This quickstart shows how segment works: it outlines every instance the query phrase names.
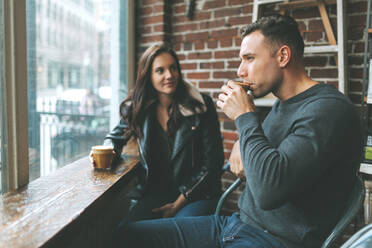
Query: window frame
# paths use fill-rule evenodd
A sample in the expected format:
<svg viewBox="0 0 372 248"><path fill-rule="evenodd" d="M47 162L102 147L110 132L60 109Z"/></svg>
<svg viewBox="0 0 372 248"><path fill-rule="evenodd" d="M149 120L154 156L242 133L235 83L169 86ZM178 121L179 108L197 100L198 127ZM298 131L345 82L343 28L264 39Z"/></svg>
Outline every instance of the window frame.
<svg viewBox="0 0 372 248"><path fill-rule="evenodd" d="M4 17L4 60L6 99L5 116L6 114L5 139L4 144L8 144L5 148L7 173L6 177L8 183L4 193L17 189L25 185L29 182L29 156L28 149L29 145L28 138L28 102L23 99L28 99L27 63L26 10L26 0L11 0L7 1L2 1ZM126 34L126 41L127 45L125 50L127 61L127 68L126 82L133 82L135 69L134 64L135 53L134 44L135 35L134 34L134 0L123 1L121 0L114 0L117 4L125 2L127 11ZM127 84L129 89L131 84Z"/></svg>
<svg viewBox="0 0 372 248"><path fill-rule="evenodd" d="M28 142L28 110L27 101L23 100L27 98L27 80L26 21L26 0L16 0L14 1L3 1L4 15L4 43L5 76L6 100L6 114L7 118L6 125L7 149L6 154L7 158L8 186L9 191L16 189L28 183L29 175Z"/></svg>

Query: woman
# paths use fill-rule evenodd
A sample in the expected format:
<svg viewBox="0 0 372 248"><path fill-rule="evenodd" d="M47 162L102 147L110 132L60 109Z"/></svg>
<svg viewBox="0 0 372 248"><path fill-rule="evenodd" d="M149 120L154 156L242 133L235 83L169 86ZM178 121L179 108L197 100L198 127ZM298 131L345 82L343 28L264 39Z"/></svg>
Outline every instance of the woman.
<svg viewBox="0 0 372 248"><path fill-rule="evenodd" d="M221 185L220 178L221 169L224 160L221 136L216 111L213 102L210 97L200 94L195 87L183 81L179 61L174 51L165 45L153 45L145 51L139 62L136 83L133 90L120 106L121 121L105 139L105 144L112 144L117 154L120 154L123 147L131 137L137 139L139 148L142 167L139 184L135 192L132 192L131 197L138 199L138 203L132 208L124 222L178 216L193 216L210 214L214 211L220 192Z"/></svg>

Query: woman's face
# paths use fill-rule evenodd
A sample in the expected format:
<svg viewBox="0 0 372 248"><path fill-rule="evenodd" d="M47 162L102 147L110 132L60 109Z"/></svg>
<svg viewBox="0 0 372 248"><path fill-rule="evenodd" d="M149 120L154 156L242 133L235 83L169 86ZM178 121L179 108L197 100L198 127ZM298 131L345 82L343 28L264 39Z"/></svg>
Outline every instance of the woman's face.
<svg viewBox="0 0 372 248"><path fill-rule="evenodd" d="M168 53L160 53L154 60L152 64L151 72L151 76L152 84L156 91L160 94L172 95L175 91L177 87L178 81L180 76L178 71L176 62L172 55Z"/></svg>

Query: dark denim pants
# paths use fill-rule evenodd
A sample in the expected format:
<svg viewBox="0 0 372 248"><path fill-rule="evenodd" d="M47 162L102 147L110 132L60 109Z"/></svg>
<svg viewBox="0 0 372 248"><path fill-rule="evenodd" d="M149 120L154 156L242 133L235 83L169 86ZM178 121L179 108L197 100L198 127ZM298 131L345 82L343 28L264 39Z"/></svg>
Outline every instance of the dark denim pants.
<svg viewBox="0 0 372 248"><path fill-rule="evenodd" d="M120 230L120 234L116 238L115 247L138 248L205 248L227 247L231 248L235 247L268 248L285 248L281 243L269 234L244 223L237 217L239 216L235 214L231 216L207 216L161 219L145 221L141 221L128 224L124 229Z"/></svg>
<svg viewBox="0 0 372 248"><path fill-rule="evenodd" d="M152 212L152 209L160 207L168 203L173 202L176 200L179 194L174 196L170 196L166 194L158 193L153 193L145 196L137 202L129 212L127 216L123 219L120 225L122 226L129 222L132 222L144 220L148 220L162 218L161 214ZM185 206L177 213L175 217L201 216L213 214L217 204L219 197L215 197L210 199L209 199L190 202Z"/></svg>

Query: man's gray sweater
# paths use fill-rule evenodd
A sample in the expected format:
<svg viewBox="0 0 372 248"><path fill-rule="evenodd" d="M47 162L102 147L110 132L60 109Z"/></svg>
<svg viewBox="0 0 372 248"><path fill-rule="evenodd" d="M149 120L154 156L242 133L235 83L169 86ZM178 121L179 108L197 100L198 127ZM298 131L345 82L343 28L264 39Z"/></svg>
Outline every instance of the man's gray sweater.
<svg viewBox="0 0 372 248"><path fill-rule="evenodd" d="M351 102L331 85L319 84L283 102L277 101L261 126L257 113L247 113L238 117L235 122L238 129L242 157L246 178L246 185L239 200L240 216L242 221L272 234L286 246L292 248L318 248L325 239L339 218L356 178L356 173L359 167L362 147L362 136L359 118Z"/></svg>

